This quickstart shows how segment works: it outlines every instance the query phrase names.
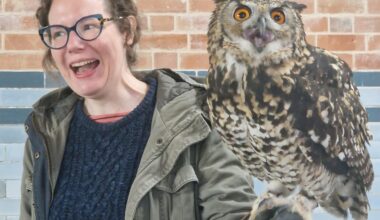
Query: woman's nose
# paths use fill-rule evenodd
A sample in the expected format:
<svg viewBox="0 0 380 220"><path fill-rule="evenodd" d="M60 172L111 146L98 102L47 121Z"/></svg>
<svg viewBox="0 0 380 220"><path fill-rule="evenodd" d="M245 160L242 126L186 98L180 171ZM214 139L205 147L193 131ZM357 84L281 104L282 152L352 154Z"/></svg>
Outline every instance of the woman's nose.
<svg viewBox="0 0 380 220"><path fill-rule="evenodd" d="M78 36L76 32L72 31L69 35L68 37L67 48L69 51L73 51L80 50L84 48L84 44L86 42Z"/></svg>

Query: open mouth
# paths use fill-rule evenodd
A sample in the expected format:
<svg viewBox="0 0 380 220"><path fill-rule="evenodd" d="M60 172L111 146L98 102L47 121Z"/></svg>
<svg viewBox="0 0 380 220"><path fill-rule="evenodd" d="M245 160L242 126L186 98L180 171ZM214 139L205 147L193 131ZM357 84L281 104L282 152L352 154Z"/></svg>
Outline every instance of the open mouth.
<svg viewBox="0 0 380 220"><path fill-rule="evenodd" d="M85 60L87 61L83 61L71 64L70 67L75 74L80 74L89 70L95 69L99 64L100 63L99 60Z"/></svg>
<svg viewBox="0 0 380 220"><path fill-rule="evenodd" d="M253 30L246 31L244 34L247 39L253 44L255 45L255 46L258 50L262 50L265 46L274 40L274 36L272 32L267 30L263 32L257 29L251 29Z"/></svg>
<svg viewBox="0 0 380 220"><path fill-rule="evenodd" d="M257 48L262 48L264 47L273 40L272 36L273 35L269 34L266 36L255 36L253 40L254 43Z"/></svg>

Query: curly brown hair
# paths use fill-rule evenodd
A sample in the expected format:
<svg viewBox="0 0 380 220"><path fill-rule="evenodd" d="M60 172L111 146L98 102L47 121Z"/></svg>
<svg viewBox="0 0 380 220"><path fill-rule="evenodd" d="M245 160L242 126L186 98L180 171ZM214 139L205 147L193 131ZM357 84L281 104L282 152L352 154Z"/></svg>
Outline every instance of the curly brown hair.
<svg viewBox="0 0 380 220"><path fill-rule="evenodd" d="M137 55L135 49L136 44L139 42L141 34L141 27L139 19L138 12L136 5L133 0L103 0L110 13L112 17L122 17L126 18L129 16L134 16L136 19L136 26L134 30L132 30L131 25L128 19L119 19L115 21L121 33L127 33L128 35L132 34L134 39L131 45L126 45L126 56L129 67L135 64L137 60ZM42 27L49 25L48 16L53 0L40 0L40 5L36 12L36 17L39 21L39 25ZM43 57L42 66L45 72L50 73L54 73L57 69L51 53L51 49L47 49Z"/></svg>

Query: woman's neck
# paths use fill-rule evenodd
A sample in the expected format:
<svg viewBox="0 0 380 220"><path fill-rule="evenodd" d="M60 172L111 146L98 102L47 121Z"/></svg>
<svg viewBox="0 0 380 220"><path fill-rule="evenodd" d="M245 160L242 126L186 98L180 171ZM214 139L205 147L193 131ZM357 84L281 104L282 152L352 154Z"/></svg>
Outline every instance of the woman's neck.
<svg viewBox="0 0 380 220"><path fill-rule="evenodd" d="M131 74L127 74L119 83L106 94L100 97L92 98L85 98L84 104L85 112L89 115L95 115L110 114L124 112L131 112L134 108L138 106L144 98L148 90L148 85L144 82L139 80Z"/></svg>

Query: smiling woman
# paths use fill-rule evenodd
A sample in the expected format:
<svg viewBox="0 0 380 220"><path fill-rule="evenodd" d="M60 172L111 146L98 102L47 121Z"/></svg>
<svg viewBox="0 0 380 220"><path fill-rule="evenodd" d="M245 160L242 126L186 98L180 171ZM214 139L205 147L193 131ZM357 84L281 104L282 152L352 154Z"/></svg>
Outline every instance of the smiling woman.
<svg viewBox="0 0 380 220"><path fill-rule="evenodd" d="M85 100L85 105L86 111L90 114L97 114L114 113L120 110L125 110L132 111L142 99L147 91L147 87L146 83L136 79L131 73L125 52L134 42L133 32L121 31L115 20L123 20L131 25L129 26L135 29L137 22L134 16L126 15L124 16L120 15L114 17L126 17L122 19L114 19L105 7L103 7L103 1L85 0L87 1L71 1L73 4L67 4L70 2L57 0L52 2L48 16L49 25L40 29L44 43L50 47L47 59L51 59L54 63L67 83L78 95L90 98ZM130 100L129 102L123 102L115 99ZM99 103L109 103L108 105L98 104ZM118 106L109 106L113 103ZM43 12L40 10L38 16ZM67 13L67 11L72 11L72 13ZM91 26L91 31L87 29Z"/></svg>
<svg viewBox="0 0 380 220"><path fill-rule="evenodd" d="M32 110L32 105L41 97L56 88L67 85L63 80L55 81L52 76L41 71L42 67L41 61L46 49L38 34L38 23L42 28L50 23L40 24L34 15L40 4L40 0L0 0L0 40L1 44L0 53L0 219L17 219L20 212L19 206L21 197L19 184L21 180L23 145L26 137L23 124L27 116ZM374 138L369 148L375 171L375 179L372 189L368 195L371 202L371 209L369 213L369 219L380 219L380 150L380 7L379 0L361 0L353 1L331 0L301 0L297 2L308 5L302 15L307 33L307 41L314 45L329 49L342 58L353 68L355 82L359 87L362 102L369 114L370 126ZM215 7L214 0L134 0L139 10L142 32L142 37L136 50L138 55L137 64L132 64L129 58L128 64L132 67L132 73L138 70L148 70L155 68L169 67L192 76L206 77L207 73L208 63L206 34L210 13ZM106 0L105 3L112 17L128 14L124 6L111 7L111 2L119 1ZM316 209L314 219L331 220L335 219L321 209ZM255 192L260 196L259 185L255 184ZM111 21L118 25L126 20ZM52 164L56 160L55 156L49 158ZM46 109L45 115L54 108ZM46 143L51 148L56 148L50 143ZM59 75L58 71L54 69L54 75ZM121 11L115 14L111 11ZM74 35L73 30L69 35ZM168 111L167 107L162 112ZM54 132L49 130L45 133ZM32 180L37 179L35 175ZM128 30L124 25L123 29Z"/></svg>
<svg viewBox="0 0 380 220"><path fill-rule="evenodd" d="M251 177L242 169L241 165L211 128L199 105L205 91L205 87L186 76L167 69L153 70L142 73L135 73L131 69L136 59L134 48L140 38L140 26L136 6L132 0L42 0L36 16L40 24L39 35L47 50L42 64L46 72L58 71L69 87L54 91L41 98L35 105L26 122L28 138L26 142L22 183L21 219L144 219L240 219L250 211L254 196Z"/></svg>

